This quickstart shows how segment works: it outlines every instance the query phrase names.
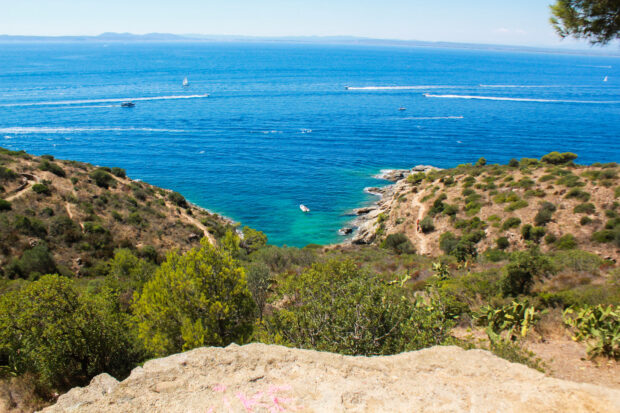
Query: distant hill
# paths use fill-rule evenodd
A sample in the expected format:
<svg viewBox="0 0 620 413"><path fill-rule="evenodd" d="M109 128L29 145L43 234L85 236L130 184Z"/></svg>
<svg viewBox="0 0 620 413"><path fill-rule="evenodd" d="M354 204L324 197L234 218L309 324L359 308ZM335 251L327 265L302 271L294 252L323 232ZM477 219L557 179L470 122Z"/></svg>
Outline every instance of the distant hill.
<svg viewBox="0 0 620 413"><path fill-rule="evenodd" d="M58 160L49 155L39 157L0 148L0 275L10 278L29 278L34 273L58 272L67 275L75 274L81 276L96 275L98 263L110 258L117 247L128 248L153 261L160 261L167 251L174 248L185 250L197 245L204 235L213 242L230 227L232 222L190 204L179 194L128 178L122 169L95 166L81 162Z"/></svg>
<svg viewBox="0 0 620 413"><path fill-rule="evenodd" d="M270 37L235 35L174 34L160 33L139 34L106 32L96 36L35 36L13 35L0 35L0 43L31 42L151 42L220 42L243 43L284 43L330 45L370 46L387 47L423 47L467 49L524 52L578 54L620 56L620 51L613 48L607 48L539 47L448 42L437 42L410 40L383 39L349 36L290 36Z"/></svg>

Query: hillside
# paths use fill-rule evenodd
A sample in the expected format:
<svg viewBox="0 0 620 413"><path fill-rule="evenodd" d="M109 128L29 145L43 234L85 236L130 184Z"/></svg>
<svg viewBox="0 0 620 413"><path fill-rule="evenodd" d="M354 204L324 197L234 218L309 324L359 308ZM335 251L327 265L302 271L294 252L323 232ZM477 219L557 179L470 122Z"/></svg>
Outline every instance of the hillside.
<svg viewBox="0 0 620 413"><path fill-rule="evenodd" d="M175 248L186 250L198 244L204 235L214 242L216 236L222 236L231 222L190 204L179 194L128 178L123 169L99 167L81 162L58 160L49 155L39 157L0 148L0 274L7 278L36 278L37 274L54 273L83 276L98 275L97 264L112 257L115 248L127 248L154 262L160 262L168 250Z"/></svg>
<svg viewBox="0 0 620 413"><path fill-rule="evenodd" d="M458 245L471 254L496 249L507 251L521 250L533 244L539 245L542 251L555 251L577 248L594 253L602 258L617 261L620 257L620 182L618 164L575 165L570 159L557 158L558 154L541 159L514 160L508 165L489 165L483 160L474 165L469 164L446 170L425 169L421 172L404 170L391 174L395 181L394 185L373 190L383 196L377 205L360 211L360 230L353 239L354 243L379 243L391 234L404 234L412 243L419 254L435 256L453 252Z"/></svg>
<svg viewBox="0 0 620 413"><path fill-rule="evenodd" d="M367 358L347 356L259 344L240 346L232 345L225 348L202 348L145 363L143 367L136 368L127 379L119 383L108 375L96 376L88 387L74 389L59 399L56 405L43 410L48 413L117 411L128 412L175 412L202 411L261 412L266 411L297 412L381 412L459 412L482 411L522 412L528 411L563 412L611 412L620 410L620 391L587 384L579 384L547 377L522 365L513 364L480 350L465 351L457 347L438 347L391 356Z"/></svg>

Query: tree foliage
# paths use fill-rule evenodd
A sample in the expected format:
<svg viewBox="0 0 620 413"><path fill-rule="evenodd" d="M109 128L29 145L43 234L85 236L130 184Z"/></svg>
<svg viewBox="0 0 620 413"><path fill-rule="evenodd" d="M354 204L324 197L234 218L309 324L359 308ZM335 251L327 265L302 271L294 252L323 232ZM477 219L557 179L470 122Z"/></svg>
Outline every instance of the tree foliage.
<svg viewBox="0 0 620 413"><path fill-rule="evenodd" d="M558 0L555 4L551 5L552 16L550 20L559 35L564 38L570 36L586 39L595 44L605 44L620 37L620 3L616 0Z"/></svg>
<svg viewBox="0 0 620 413"><path fill-rule="evenodd" d="M332 260L316 264L299 275L289 276L280 287L280 292L288 302L285 307L275 312L265 321L274 340L298 347L355 355L393 354L408 350L414 350L442 343L447 337L450 324L441 311L429 306L416 306L414 302L404 297L399 285L389 285L376 276L360 269L350 260L339 261Z"/></svg>
<svg viewBox="0 0 620 413"><path fill-rule="evenodd" d="M223 346L235 342L241 344L249 339L255 314L255 306L246 284L246 277L243 269L237 265L228 252L213 247L204 238L199 246L182 255L177 252L171 252L152 278L145 284L141 293L136 294L133 308L138 329L138 335L147 351L154 356L161 356L205 345Z"/></svg>
<svg viewBox="0 0 620 413"><path fill-rule="evenodd" d="M55 275L46 275L38 281L29 284L20 290L3 295L0 299L0 365L5 365L18 374L28 372L36 374L42 384L61 388L87 383L94 375L105 372L117 375L125 373L132 355L132 342L128 334L127 319L114 309L114 300L106 292L96 295L79 295L74 283L67 278Z"/></svg>

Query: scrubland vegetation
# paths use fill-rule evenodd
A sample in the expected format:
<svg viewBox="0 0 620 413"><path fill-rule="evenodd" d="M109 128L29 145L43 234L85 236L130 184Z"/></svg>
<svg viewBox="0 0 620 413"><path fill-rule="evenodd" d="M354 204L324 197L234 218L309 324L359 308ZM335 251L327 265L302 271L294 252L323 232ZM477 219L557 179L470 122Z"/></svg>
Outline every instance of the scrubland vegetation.
<svg viewBox="0 0 620 413"><path fill-rule="evenodd" d="M511 161L507 166L489 165L486 161L452 170L412 176L407 185L421 193L420 185L428 185L428 215L421 224L423 234L437 237L436 254L416 255L416 240L387 225L374 245L309 246L300 248L270 246L264 233L247 227L241 229L188 205L183 196L125 179L123 170L88 167L78 174L79 164L6 151L2 155L4 197L17 187L19 174L45 172L51 195L30 191L16 200L0 203L2 278L0 282L0 372L8 383L29 382L43 404L56 392L87 383L95 375L105 371L120 379L143 361L201 346L221 346L258 341L353 355L384 355L444 344L487 348L499 356L543 370L545 366L527 347L529 340L543 339L550 329L561 330L587 345L589 357L616 360L620 355L620 270L612 259L579 248L586 245L620 246L617 199L609 199L607 204L582 196L568 209L569 213L606 216L607 222L590 229L592 241L583 245L583 236L548 230L562 205L546 200L533 182L566 182L586 193L585 179L613 188L618 185L616 165L595 166L582 172L570 164L575 157L559 154L536 160ZM175 228L177 219L193 215L208 231L209 239L198 231L180 232L179 244L165 244L157 235ZM142 245L118 235L128 230L154 242ZM454 334L457 329L484 332L483 341ZM489 202L501 206L492 214L480 215ZM514 216L526 203L532 207L528 215ZM60 206L47 203L49 197L66 198ZM69 267L76 255L89 265ZM441 191L446 187L456 189L459 197ZM75 209L73 218L66 213L65 202ZM497 234L485 245L491 227ZM540 169L538 178L527 172ZM384 215L382 223L389 223L392 217Z"/></svg>

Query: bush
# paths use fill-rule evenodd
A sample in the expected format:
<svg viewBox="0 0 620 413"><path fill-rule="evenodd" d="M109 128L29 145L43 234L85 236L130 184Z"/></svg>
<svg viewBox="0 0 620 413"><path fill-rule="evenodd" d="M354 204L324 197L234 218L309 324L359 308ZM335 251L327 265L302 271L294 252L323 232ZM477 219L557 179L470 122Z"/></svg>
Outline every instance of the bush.
<svg viewBox="0 0 620 413"><path fill-rule="evenodd" d="M46 244L42 243L25 251L19 259L13 260L7 272L9 277L14 278L36 278L41 275L56 272L56 264Z"/></svg>
<svg viewBox="0 0 620 413"><path fill-rule="evenodd" d="M245 225L242 230L244 236L242 242L241 240L241 245L247 252L249 254L262 248L267 244L267 236L261 231L255 230Z"/></svg>
<svg viewBox="0 0 620 413"><path fill-rule="evenodd" d="M202 346L225 346L233 342L240 344L247 342L250 338L256 309L246 283L246 277L243 270L234 262L229 253L215 249L204 238L199 246L182 255L177 252L170 253L152 279L145 284L142 291L135 299L133 309L138 328L138 336L147 351L154 356L162 356Z"/></svg>
<svg viewBox="0 0 620 413"><path fill-rule="evenodd" d="M565 197L568 199L575 198L573 199L578 199L584 202L586 202L590 200L590 194L578 188L573 188L567 193Z"/></svg>
<svg viewBox="0 0 620 413"><path fill-rule="evenodd" d="M174 204L180 207L186 208L188 205L186 199L180 193L176 192L170 192L168 195L168 199Z"/></svg>
<svg viewBox="0 0 620 413"><path fill-rule="evenodd" d="M32 189L35 193L44 195L48 196L51 195L51 191L49 187L47 185L38 183L32 186Z"/></svg>
<svg viewBox="0 0 620 413"><path fill-rule="evenodd" d="M536 251L520 251L512 254L510 262L504 269L504 275L501 281L501 291L506 296L516 296L522 294L528 294L533 284L538 277L543 276L550 272L552 268L550 260Z"/></svg>
<svg viewBox="0 0 620 413"><path fill-rule="evenodd" d="M401 233L397 233L388 235L385 240L381 244L382 248L390 249L397 254L410 254L415 253L415 249L411 243L407 236Z"/></svg>
<svg viewBox="0 0 620 413"><path fill-rule="evenodd" d="M485 166L487 163L486 159L482 157L476 162L475 166L478 167Z"/></svg>
<svg viewBox="0 0 620 413"><path fill-rule="evenodd" d="M71 244L80 240L82 236L81 229L79 225L67 216L58 216L51 221L49 233L53 236L58 237L68 244Z"/></svg>
<svg viewBox="0 0 620 413"><path fill-rule="evenodd" d="M43 171L48 171L60 177L64 177L67 175L66 174L63 168L56 164L46 159L39 164L39 169Z"/></svg>
<svg viewBox="0 0 620 413"><path fill-rule="evenodd" d="M381 278L359 269L352 261L331 261L314 265L299 275L292 275L286 278L280 288L280 294L289 298L289 305L277 310L267 319L266 324L271 336L295 347L353 355L378 355L393 354L440 344L448 338L452 324L436 306L417 305L403 298L403 290L397 285L387 285Z"/></svg>
<svg viewBox="0 0 620 413"><path fill-rule="evenodd" d="M441 234L439 241L440 249L446 254L450 254L454 249L460 240L451 232L448 231Z"/></svg>
<svg viewBox="0 0 620 413"><path fill-rule="evenodd" d="M521 219L517 217L510 217L506 219L502 225L502 230L507 230L518 226L521 225Z"/></svg>
<svg viewBox="0 0 620 413"><path fill-rule="evenodd" d="M514 168L519 167L519 161L517 159L513 158L508 162L508 166Z"/></svg>
<svg viewBox="0 0 620 413"><path fill-rule="evenodd" d="M519 200L509 204L504 210L507 212L511 212L520 209L527 207L529 205L527 201L523 200Z"/></svg>
<svg viewBox="0 0 620 413"><path fill-rule="evenodd" d="M497 248L501 250L503 250L507 249L510 245L510 243L507 237L499 237L496 241Z"/></svg>
<svg viewBox="0 0 620 413"><path fill-rule="evenodd" d="M592 358L600 355L616 359L620 359L620 334L618 327L620 324L620 313L616 306L610 305L606 307L600 305L596 306L587 306L579 310L575 310L571 308L567 309L564 313L564 322L573 329L576 333L574 337L575 341L588 341L588 356Z"/></svg>
<svg viewBox="0 0 620 413"><path fill-rule="evenodd" d="M428 216L425 216L420 223L420 227L423 233L427 234L435 230L435 227L432 219Z"/></svg>
<svg viewBox="0 0 620 413"><path fill-rule="evenodd" d="M521 232L523 239L527 241L532 241L538 243L542 238L545 234L546 230L542 227L534 227L529 224L527 224L522 227Z"/></svg>
<svg viewBox="0 0 620 413"><path fill-rule="evenodd" d="M566 234L562 236L556 241L556 248L562 250L568 250L573 249L577 247L577 242L575 238L572 234Z"/></svg>
<svg viewBox="0 0 620 413"><path fill-rule="evenodd" d="M20 215L16 215L13 223L13 227L18 231L23 234L37 237L41 238L47 235L47 230L44 224L39 220L35 218L30 218Z"/></svg>
<svg viewBox="0 0 620 413"><path fill-rule="evenodd" d="M0 199L0 211L7 211L12 209L11 202L7 201L3 199Z"/></svg>
<svg viewBox="0 0 620 413"><path fill-rule="evenodd" d="M596 209L594 204L590 203L584 203L577 205L573 210L574 213L577 213L592 214L594 213Z"/></svg>
<svg viewBox="0 0 620 413"><path fill-rule="evenodd" d="M38 281L28 284L21 289L0 297L0 361L8 363L8 367L19 374L34 373L43 385L63 389L76 385L86 385L94 375L105 372L119 376L127 373L133 365L132 341L129 337L127 319L115 310L112 298L104 294L97 296L79 295L77 289L69 279L55 275L46 275Z"/></svg>
<svg viewBox="0 0 620 413"><path fill-rule="evenodd" d="M12 180L18 177L19 175L13 171L11 169L0 166L0 181L5 181Z"/></svg>
<svg viewBox="0 0 620 413"><path fill-rule="evenodd" d="M101 187L106 189L114 185L115 181L113 177L103 168L99 168L94 170L89 174L90 178L94 180L97 186Z"/></svg>
<svg viewBox="0 0 620 413"><path fill-rule="evenodd" d="M544 162L549 164L558 165L567 163L577 159L578 156L576 154L568 152L562 153L556 152L552 152L544 156L540 159Z"/></svg>
<svg viewBox="0 0 620 413"><path fill-rule="evenodd" d="M590 217L586 216L583 216L580 220L580 225L584 226L587 225L591 224L593 221Z"/></svg>
<svg viewBox="0 0 620 413"><path fill-rule="evenodd" d="M514 301L507 305L499 307L493 307L488 305L481 308L479 312L473 315L477 324L486 328L487 332L490 337L498 337L502 332L507 331L510 339L514 341L518 337L525 338L527 334L539 321L542 313L533 306L532 307L527 299L522 302Z"/></svg>
<svg viewBox="0 0 620 413"><path fill-rule="evenodd" d="M444 204L443 213L446 215L451 216L455 216L458 212L459 208L456 205Z"/></svg>
<svg viewBox="0 0 620 413"><path fill-rule="evenodd" d="M116 176L121 178L125 178L126 176L126 171L123 169L118 167L115 167L111 168L111 173Z"/></svg>

